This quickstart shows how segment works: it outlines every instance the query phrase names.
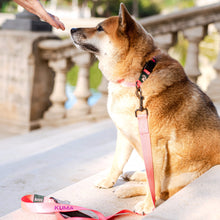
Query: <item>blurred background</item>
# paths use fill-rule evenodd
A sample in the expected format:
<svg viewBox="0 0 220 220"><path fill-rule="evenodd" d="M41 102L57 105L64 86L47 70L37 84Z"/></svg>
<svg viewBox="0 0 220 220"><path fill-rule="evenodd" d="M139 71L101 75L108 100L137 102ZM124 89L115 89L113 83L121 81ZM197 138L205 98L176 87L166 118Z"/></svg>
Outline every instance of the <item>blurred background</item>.
<svg viewBox="0 0 220 220"><path fill-rule="evenodd" d="M43 126L43 124L48 124L48 111L55 115L56 110L59 119L63 119L72 114L70 122L75 121L74 117L78 118L77 113L72 113L77 109L77 95L78 97L78 105L82 105L86 115L92 113L92 108L99 100L101 115L108 118L106 110L101 105L106 105L107 85L98 68L98 62L92 57L87 57L87 63L81 64L84 56L74 49L71 42L69 32L72 27L88 27L95 26L106 17L118 14L120 2L124 2L130 12L155 38L161 48L177 59L183 65L193 81L206 91L210 83L216 76L216 62L219 51L219 35L217 27L218 0L189 0L185 1L181 0L70 0L47 0L41 1L46 10L59 17L66 27L65 31L53 29L43 22L38 21L36 17L25 11L12 0L0 0L0 29L3 39L8 38L7 42L2 43L2 48L5 52L5 56L1 56L0 76L2 80L1 84L3 89L0 99L0 127L3 127L2 137L7 136L3 131L11 133L26 132ZM28 52L20 61L13 59L17 56L15 51L20 49L13 48L17 38L26 46L20 48L23 52L27 46L25 43L29 40L29 46L36 48ZM18 78L23 74L22 78L26 78L26 90L27 96L17 91L24 88L21 83L18 87ZM54 63L65 62L63 69L58 70ZM26 73L20 73L16 62L23 65L21 71L25 68ZM59 92L58 90L62 90L62 98L56 98ZM63 71L63 75L56 74L57 71ZM27 36L21 41L22 33ZM38 82L45 79L45 85ZM26 110L24 108L22 102L26 103ZM77 53L81 58L75 59ZM71 111L75 103L76 109ZM213 15L209 15L211 10L213 10ZM48 54L53 55L51 60ZM39 70L45 73L38 74ZM29 99L28 105L25 100L25 99ZM215 5L210 9L209 5ZM30 65L31 61L36 63ZM47 72L48 77L44 77ZM77 82L79 85L76 90Z"/></svg>

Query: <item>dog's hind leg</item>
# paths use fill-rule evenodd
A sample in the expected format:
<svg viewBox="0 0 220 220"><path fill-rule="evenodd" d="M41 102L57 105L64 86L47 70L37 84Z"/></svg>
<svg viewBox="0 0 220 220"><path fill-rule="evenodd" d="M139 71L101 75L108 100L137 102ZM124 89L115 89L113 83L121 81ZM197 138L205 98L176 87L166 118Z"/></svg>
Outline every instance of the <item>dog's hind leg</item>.
<svg viewBox="0 0 220 220"><path fill-rule="evenodd" d="M147 181L146 172L144 171L130 171L123 173L122 178L126 181L132 181L141 182L145 182Z"/></svg>
<svg viewBox="0 0 220 220"><path fill-rule="evenodd" d="M130 181L132 182L128 182L120 186L116 189L115 193L118 198L127 198L137 196L146 195L147 191L146 182L136 182Z"/></svg>
<svg viewBox="0 0 220 220"><path fill-rule="evenodd" d="M168 164L168 157L167 144L162 140L160 140L158 144L157 148L155 151L156 157L153 158L155 158L154 165L154 172L155 186L155 190L156 200L161 198L162 197L162 191L167 190L164 188L168 187L164 185L165 179L165 174Z"/></svg>
<svg viewBox="0 0 220 220"><path fill-rule="evenodd" d="M122 134L120 130L118 128L117 135L116 151L115 153L113 163L110 172L107 176L107 177L96 183L96 186L100 188L109 188L113 186L116 182L119 176L122 174L123 170L123 169L129 158L133 150L133 147L126 137Z"/></svg>

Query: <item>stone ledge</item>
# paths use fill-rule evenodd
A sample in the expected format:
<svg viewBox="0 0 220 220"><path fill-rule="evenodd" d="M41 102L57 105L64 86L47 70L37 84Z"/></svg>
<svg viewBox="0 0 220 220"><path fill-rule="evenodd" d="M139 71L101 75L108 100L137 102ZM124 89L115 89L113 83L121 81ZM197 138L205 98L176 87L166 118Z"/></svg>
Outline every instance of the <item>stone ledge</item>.
<svg viewBox="0 0 220 220"><path fill-rule="evenodd" d="M161 205L152 213L144 217L139 216L123 217L119 219L126 219L135 220L144 219L149 220L153 219L162 220L162 219L177 220L191 219L198 220L207 219L211 220L220 219L220 214L219 210L220 204L220 165L214 167L172 197ZM101 212L105 215L110 215L122 209L128 209L132 210L135 204L143 199L143 197L138 197L126 199L118 199L113 192L117 187L123 183L123 181L119 180L116 186L110 189L99 189L94 186L94 182L99 178L105 175L103 172L79 182L63 189L51 195L62 200L69 200L73 204L97 210ZM20 209L0 218L3 220L57 220L53 214L34 214L23 211Z"/></svg>
<svg viewBox="0 0 220 220"><path fill-rule="evenodd" d="M220 204L220 165L217 165L209 170L204 174L200 177L188 185L162 204L152 213L145 217L144 216L144 220L163 220L167 219L172 220L215 220L220 219L220 210L219 212Z"/></svg>

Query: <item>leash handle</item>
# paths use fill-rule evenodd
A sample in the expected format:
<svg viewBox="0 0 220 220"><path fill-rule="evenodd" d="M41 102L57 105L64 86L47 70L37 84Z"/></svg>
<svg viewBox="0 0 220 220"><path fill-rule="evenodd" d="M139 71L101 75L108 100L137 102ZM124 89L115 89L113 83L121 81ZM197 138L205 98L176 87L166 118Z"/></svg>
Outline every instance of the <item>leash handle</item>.
<svg viewBox="0 0 220 220"><path fill-rule="evenodd" d="M63 204L57 203L55 198L50 198L34 194L36 195L27 195L22 197L21 200L21 206L23 210L35 213L45 213L43 214L55 213L57 220L64 220L68 219L73 220L113 220L115 216L116 217L120 215L120 216L131 215L140 215L138 214L133 212L125 209L118 212L110 216L105 217L103 214L95 210L89 209L83 207L70 205L71 204ZM72 212L82 211L82 210L86 211L90 211L94 213L98 218L93 218L83 213L80 214L84 214L84 217L74 216L76 217L64 217L65 214Z"/></svg>
<svg viewBox="0 0 220 220"><path fill-rule="evenodd" d="M106 220L106 217L101 213L95 210L89 209L83 207L70 205L71 204L64 204L56 203L54 199L55 198L50 198L34 194L36 195L27 195L21 198L21 205L22 209L30 212L37 213L55 213L58 220L63 220L65 219L60 212L70 212L86 210L95 213L98 218L98 220ZM88 218L80 217L73 217L68 219L72 219L85 220L87 219L92 220L97 220L97 218L91 218L93 217ZM36 201L36 196L40 200Z"/></svg>

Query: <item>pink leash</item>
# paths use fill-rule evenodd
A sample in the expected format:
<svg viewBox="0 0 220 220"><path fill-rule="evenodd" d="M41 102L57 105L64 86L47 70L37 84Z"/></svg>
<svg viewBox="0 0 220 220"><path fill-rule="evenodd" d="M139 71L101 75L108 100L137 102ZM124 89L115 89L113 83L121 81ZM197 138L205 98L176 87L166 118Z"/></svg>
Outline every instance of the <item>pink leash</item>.
<svg viewBox="0 0 220 220"><path fill-rule="evenodd" d="M54 198L48 198L43 196L35 195L27 195L21 198L21 205L22 209L36 213L55 213L58 220L72 219L77 220L109 220L120 215L139 215L129 210L122 210L113 215L105 217L103 214L95 210L85 208L77 206L66 204L61 204L56 202ZM143 98L142 93L139 82L138 80L136 84L137 89L136 94L140 101L140 107L135 112L135 114L138 119L139 131L141 140L143 155L146 171L149 186L153 203L155 209L155 188L154 175L153 162L151 144L148 123L148 112L146 108L143 108L143 102L144 96ZM95 213L98 218L93 218L89 216L87 217L65 217L60 213L68 212L79 211L82 210L86 210ZM137 112L142 112L140 113Z"/></svg>
<svg viewBox="0 0 220 220"><path fill-rule="evenodd" d="M142 148L143 156L147 177L149 187L154 207L155 209L155 186L154 175L153 160L151 144L149 129L148 124L148 111L147 109L143 107L143 101L144 99L140 85L140 81L136 81L136 95L139 99L140 103L139 107L140 108L135 111L135 115L138 119L138 123L140 136ZM140 112L142 113L137 113Z"/></svg>
<svg viewBox="0 0 220 220"><path fill-rule="evenodd" d="M114 219L114 217L125 215L139 215L129 210L122 210L118 212L113 215L105 217L103 214L95 210L85 208L78 206L72 206L74 205L56 203L54 198L50 198L39 195L27 195L21 198L21 205L22 209L30 212L37 213L55 213L58 220L70 219L79 220L107 220ZM84 211L90 211L94 213L98 218L93 218L85 214L86 217L71 217L65 218L60 212L64 213L78 211ZM40 198L40 201L36 201L34 197Z"/></svg>
<svg viewBox="0 0 220 220"><path fill-rule="evenodd" d="M93 212L99 218L93 218L88 216L88 218L84 217L70 217L67 219L82 220L107 220L114 219L114 217L125 215L139 215L129 210L122 210L118 212L113 215L105 217L103 214L95 210L85 208L78 206L72 206L74 205L56 203L53 198L46 197L37 195L27 195L21 198L21 205L22 209L28 211L36 213L55 213L58 220L64 220L68 218L63 217L60 212L67 212L80 211L85 210ZM152 154L150 138L149 130L148 125L148 117L146 109L139 110L139 108L136 112L136 115L138 119L139 129L142 147L144 160L147 176L149 186L153 203L155 209L155 193L154 174ZM143 112L143 110L146 110L146 114L137 114L137 111Z"/></svg>

